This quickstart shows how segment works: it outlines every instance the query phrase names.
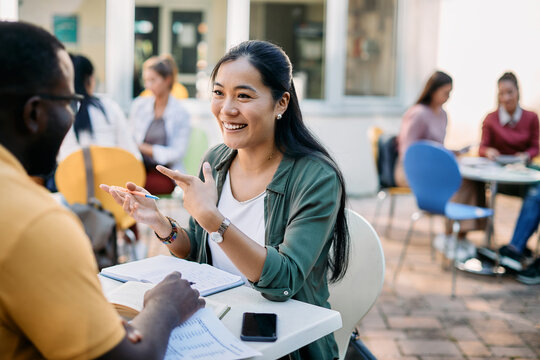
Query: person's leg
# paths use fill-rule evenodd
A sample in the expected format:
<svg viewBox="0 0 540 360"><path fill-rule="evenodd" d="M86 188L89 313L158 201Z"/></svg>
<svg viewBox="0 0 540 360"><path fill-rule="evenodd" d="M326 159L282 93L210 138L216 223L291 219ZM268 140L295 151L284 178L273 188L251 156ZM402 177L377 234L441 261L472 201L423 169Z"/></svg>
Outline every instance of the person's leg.
<svg viewBox="0 0 540 360"><path fill-rule="evenodd" d="M466 179L463 179L461 186L459 189L450 200L451 202L460 203L473 206L484 207L486 206L485 190L485 183ZM468 231L479 230L485 230L486 226L486 218L480 218L482 219L466 220L461 222L461 230L457 237L464 238ZM445 224L445 232L447 235L452 233L452 222L446 219Z"/></svg>
<svg viewBox="0 0 540 360"><path fill-rule="evenodd" d="M540 220L540 183L537 186L531 187L523 201L523 204L518 218L510 245L515 250L521 254L525 248L528 240L538 227Z"/></svg>

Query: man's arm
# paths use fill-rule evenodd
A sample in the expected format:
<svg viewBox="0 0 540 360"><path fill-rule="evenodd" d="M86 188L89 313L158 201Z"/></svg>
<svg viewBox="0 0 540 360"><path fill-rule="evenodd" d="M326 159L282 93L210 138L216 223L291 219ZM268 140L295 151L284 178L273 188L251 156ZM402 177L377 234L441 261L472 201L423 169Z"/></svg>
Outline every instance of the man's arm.
<svg viewBox="0 0 540 360"><path fill-rule="evenodd" d="M171 331L186 320L199 309L204 307L205 303L203 299L199 297L199 292L191 288L188 281L181 279L181 275L175 272L169 275L159 284L145 294L145 305L140 314L130 324L141 333L142 339L134 344L127 336L116 346L98 359L163 359Z"/></svg>

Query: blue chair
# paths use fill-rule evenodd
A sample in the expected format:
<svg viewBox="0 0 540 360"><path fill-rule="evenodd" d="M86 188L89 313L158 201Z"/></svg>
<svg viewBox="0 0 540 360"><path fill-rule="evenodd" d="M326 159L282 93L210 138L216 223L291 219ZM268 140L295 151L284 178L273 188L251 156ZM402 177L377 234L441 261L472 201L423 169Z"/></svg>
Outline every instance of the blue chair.
<svg viewBox="0 0 540 360"><path fill-rule="evenodd" d="M416 199L419 212L415 212L411 217L411 221L394 276L394 284L401 268L412 233L415 222L423 215L437 215L444 216L453 222L452 230L455 243L453 255L454 265L452 271L452 297L455 297L457 251L458 247L457 236L460 230L460 221L465 220L489 217L493 216L493 210L463 204L455 203L449 201L453 194L459 189L462 180L458 165L453 153L445 148L440 144L430 141L419 141L410 146L405 155L404 164L405 172L410 187ZM431 245L433 250L433 237L431 237Z"/></svg>

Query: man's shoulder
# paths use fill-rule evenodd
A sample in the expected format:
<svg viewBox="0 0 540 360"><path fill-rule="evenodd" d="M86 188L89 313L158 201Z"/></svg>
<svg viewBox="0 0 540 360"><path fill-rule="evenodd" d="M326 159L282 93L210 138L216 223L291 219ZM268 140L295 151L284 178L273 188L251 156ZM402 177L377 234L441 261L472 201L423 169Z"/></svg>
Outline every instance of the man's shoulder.
<svg viewBox="0 0 540 360"><path fill-rule="evenodd" d="M47 223L44 223L40 220L46 217L49 223L60 223L74 226L78 226L75 216L56 201L47 190L27 179L17 176L12 173L1 171L3 179L0 182L0 195L2 198L2 202L0 206L0 233L3 240L0 244L0 247L9 247L31 228L38 226L42 228L45 233L43 235L44 239L48 234L46 231Z"/></svg>

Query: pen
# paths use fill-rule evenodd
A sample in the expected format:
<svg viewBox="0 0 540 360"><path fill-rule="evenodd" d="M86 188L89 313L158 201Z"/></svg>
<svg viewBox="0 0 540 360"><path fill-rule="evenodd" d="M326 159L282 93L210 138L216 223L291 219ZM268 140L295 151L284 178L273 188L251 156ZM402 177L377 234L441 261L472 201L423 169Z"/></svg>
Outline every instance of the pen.
<svg viewBox="0 0 540 360"><path fill-rule="evenodd" d="M159 197L153 195L142 193L144 192L137 191L133 191L120 187L116 187L116 191L117 190L135 195L136 195L153 199L158 200L159 200Z"/></svg>

